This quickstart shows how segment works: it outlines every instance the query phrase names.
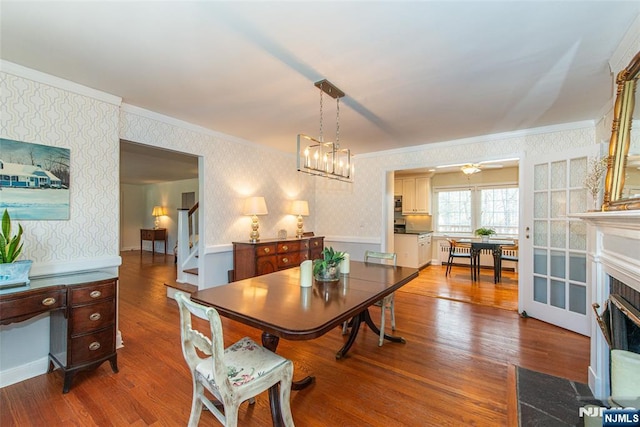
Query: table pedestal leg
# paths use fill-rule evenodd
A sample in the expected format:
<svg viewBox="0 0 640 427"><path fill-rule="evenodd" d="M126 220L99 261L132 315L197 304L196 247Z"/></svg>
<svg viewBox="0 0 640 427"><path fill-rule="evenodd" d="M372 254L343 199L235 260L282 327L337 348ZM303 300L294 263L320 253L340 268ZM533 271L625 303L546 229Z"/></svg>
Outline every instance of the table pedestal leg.
<svg viewBox="0 0 640 427"><path fill-rule="evenodd" d="M270 407L274 426L280 426L284 425L280 408L279 387L277 383L269 389ZM266 332L262 332L262 345L269 350L275 353L279 342L279 337L270 334ZM312 384L315 380L315 377L311 376L307 376L301 380L292 382L292 390L300 390L305 388Z"/></svg>
<svg viewBox="0 0 640 427"><path fill-rule="evenodd" d="M357 336L359 330L360 324L363 320L362 313L359 313L349 322L351 327L351 331L348 339L344 346L336 353L336 359L340 359L344 357L351 347L355 340Z"/></svg>
<svg viewBox="0 0 640 427"><path fill-rule="evenodd" d="M371 319L369 311L365 310L363 313L364 320L368 327L378 336L380 335L380 329L374 324L372 319ZM384 335L384 339L394 342L406 344L406 340L402 337L389 335L385 333Z"/></svg>

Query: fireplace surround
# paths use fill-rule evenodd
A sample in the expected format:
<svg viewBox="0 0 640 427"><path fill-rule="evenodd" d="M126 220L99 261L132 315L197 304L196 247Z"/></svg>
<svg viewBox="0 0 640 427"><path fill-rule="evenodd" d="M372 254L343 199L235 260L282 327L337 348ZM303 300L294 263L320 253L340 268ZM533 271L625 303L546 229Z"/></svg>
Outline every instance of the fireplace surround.
<svg viewBox="0 0 640 427"><path fill-rule="evenodd" d="M640 210L626 211L592 212L576 215L588 224L588 249L587 279L591 286L591 302L603 307L611 294L624 294L624 299L635 305L635 297L640 291ZM592 318L590 356L590 363L588 375L590 388L596 399L605 400L610 396L610 348L594 314Z"/></svg>

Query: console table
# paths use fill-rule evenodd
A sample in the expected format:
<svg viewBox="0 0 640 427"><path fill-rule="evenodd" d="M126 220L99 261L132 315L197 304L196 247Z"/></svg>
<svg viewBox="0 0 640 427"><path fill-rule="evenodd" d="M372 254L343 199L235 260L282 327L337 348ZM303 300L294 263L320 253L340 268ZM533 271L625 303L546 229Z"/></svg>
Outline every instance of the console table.
<svg viewBox="0 0 640 427"><path fill-rule="evenodd" d="M4 325L27 320L42 313L50 312L50 332L49 373L58 365L64 375L63 394L68 392L75 374L81 370L93 369L108 360L114 373L118 373L116 347L117 276L102 272L88 272L75 274L51 276L33 279L28 286L0 290L0 324Z"/></svg>
<svg viewBox="0 0 640 427"><path fill-rule="evenodd" d="M143 241L152 241L152 259L155 255L155 241L164 241L164 252L165 258L167 251L167 228L160 228L156 229L140 229L141 251L142 255Z"/></svg>
<svg viewBox="0 0 640 427"><path fill-rule="evenodd" d="M236 281L281 270L299 266L302 261L321 258L324 245L324 236L310 237L283 239L265 239L258 242L233 242L233 280Z"/></svg>

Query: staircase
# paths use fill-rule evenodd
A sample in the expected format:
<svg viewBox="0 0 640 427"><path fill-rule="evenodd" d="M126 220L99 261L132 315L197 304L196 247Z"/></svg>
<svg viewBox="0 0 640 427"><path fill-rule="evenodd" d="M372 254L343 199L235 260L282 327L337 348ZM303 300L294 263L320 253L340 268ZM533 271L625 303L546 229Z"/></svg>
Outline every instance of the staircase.
<svg viewBox="0 0 640 427"><path fill-rule="evenodd" d="M189 285L195 285L197 290L198 280L198 214L199 204L197 203L190 209L179 209L178 216L178 226L177 249L176 260L177 276L176 280L178 284ZM168 283L167 286L172 286Z"/></svg>

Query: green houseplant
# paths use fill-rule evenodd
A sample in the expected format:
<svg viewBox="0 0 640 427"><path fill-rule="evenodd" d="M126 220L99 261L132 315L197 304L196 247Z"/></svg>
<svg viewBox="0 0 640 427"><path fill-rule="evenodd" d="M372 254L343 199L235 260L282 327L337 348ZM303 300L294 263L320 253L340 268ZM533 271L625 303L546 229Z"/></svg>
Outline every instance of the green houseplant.
<svg viewBox="0 0 640 427"><path fill-rule="evenodd" d="M12 229L11 218L6 208L2 217L2 224L0 236L0 287L6 287L17 286L30 283L28 276L32 261L28 260L17 260L21 253L23 248L23 244L22 240L23 230L22 226L18 223L18 230L17 234L12 235Z"/></svg>
<svg viewBox="0 0 640 427"><path fill-rule="evenodd" d="M496 232L494 229L483 227L482 227L475 230L475 234L479 236L481 236L482 240L484 241L488 240L489 236L496 234Z"/></svg>
<svg viewBox="0 0 640 427"><path fill-rule="evenodd" d="M315 280L323 282L328 282L337 281L339 278L339 264L345 257L345 252L336 251L331 247L327 248L324 248L322 254L324 258L313 260L313 273Z"/></svg>

